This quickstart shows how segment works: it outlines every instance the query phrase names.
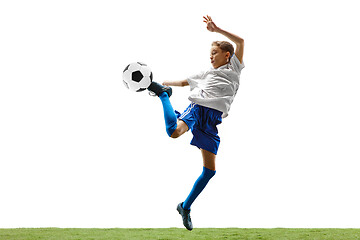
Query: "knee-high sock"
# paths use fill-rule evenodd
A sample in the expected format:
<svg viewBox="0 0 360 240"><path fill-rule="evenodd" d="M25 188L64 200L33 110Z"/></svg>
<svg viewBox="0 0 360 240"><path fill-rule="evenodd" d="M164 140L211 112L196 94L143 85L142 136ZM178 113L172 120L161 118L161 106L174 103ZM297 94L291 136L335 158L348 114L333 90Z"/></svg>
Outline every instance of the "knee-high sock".
<svg viewBox="0 0 360 240"><path fill-rule="evenodd" d="M168 93L164 92L160 94L159 97L162 103L163 107L165 123L166 127L166 131L169 136L171 136L175 130L177 126L177 118L175 114L174 110L169 99Z"/></svg>
<svg viewBox="0 0 360 240"><path fill-rule="evenodd" d="M203 167L203 171L202 173L196 181L190 193L187 198L184 202L183 204L183 208L189 210L191 206L194 201L202 191L205 187L211 178L215 175L216 171L211 170L207 168Z"/></svg>

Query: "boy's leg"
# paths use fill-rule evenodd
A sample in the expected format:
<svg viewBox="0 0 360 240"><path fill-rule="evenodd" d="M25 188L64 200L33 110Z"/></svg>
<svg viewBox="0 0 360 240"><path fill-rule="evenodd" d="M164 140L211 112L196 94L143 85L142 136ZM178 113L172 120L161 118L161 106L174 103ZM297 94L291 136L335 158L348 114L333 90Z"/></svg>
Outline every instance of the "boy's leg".
<svg viewBox="0 0 360 240"><path fill-rule="evenodd" d="M203 171L202 173L196 181L190 193L187 198L182 205L184 209L189 210L192 204L198 196L206 186L209 181L215 174L216 173L215 168L215 162L216 156L215 154L210 152L203 149L201 149L202 154L203 158Z"/></svg>
<svg viewBox="0 0 360 240"><path fill-rule="evenodd" d="M184 203L180 203L177 207L178 212L182 215L183 223L185 227L189 230L192 230L193 227L190 215L190 208L192 204L197 197L202 191L205 187L209 181L215 174L216 173L215 168L215 161L216 155L203 149L201 149L204 164L202 173L196 181L190 193Z"/></svg>
<svg viewBox="0 0 360 240"><path fill-rule="evenodd" d="M215 165L216 155L213 153L203 149L201 149L201 151L203 158L203 166L209 169L214 171L216 170Z"/></svg>
<svg viewBox="0 0 360 240"><path fill-rule="evenodd" d="M164 117L165 121L166 129L167 134L170 136L173 134L177 127L177 117L169 99L168 93L164 92L159 95L159 97L163 106Z"/></svg>
<svg viewBox="0 0 360 240"><path fill-rule="evenodd" d="M162 103L163 107L166 130L167 134L172 138L177 138L181 136L183 134L188 131L189 128L185 122L181 120L178 120L174 110L172 106L168 96L166 93L162 93L159 97Z"/></svg>
<svg viewBox="0 0 360 240"><path fill-rule="evenodd" d="M162 86L162 85L155 82L152 82L148 89L150 91L156 94L160 99L162 103L166 128L166 131L169 136L173 138L176 138L180 136L188 130L188 126L182 121L178 122L177 117L169 99L172 93L172 91L170 87Z"/></svg>

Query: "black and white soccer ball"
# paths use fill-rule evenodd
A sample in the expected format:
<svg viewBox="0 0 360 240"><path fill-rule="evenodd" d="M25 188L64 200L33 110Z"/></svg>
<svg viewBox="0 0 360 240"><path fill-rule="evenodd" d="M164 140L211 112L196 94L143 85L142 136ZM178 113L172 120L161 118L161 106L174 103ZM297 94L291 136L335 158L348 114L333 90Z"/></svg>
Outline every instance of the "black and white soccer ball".
<svg viewBox="0 0 360 240"><path fill-rule="evenodd" d="M139 62L133 62L135 63L131 63L124 69L123 74L123 81L126 87L131 90L136 92L140 92L146 90L150 85L152 81L153 77L152 71L151 70L146 64Z"/></svg>

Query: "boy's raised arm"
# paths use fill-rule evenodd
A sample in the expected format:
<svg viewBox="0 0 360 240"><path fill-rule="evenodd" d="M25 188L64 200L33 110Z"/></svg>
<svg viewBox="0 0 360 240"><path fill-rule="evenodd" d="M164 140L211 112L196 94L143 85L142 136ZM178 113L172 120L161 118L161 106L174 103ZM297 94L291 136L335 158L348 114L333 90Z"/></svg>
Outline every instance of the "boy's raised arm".
<svg viewBox="0 0 360 240"><path fill-rule="evenodd" d="M236 44L235 54L238 59L239 59L240 63L243 63L244 42L244 40L240 37L234 34L220 28L215 25L217 24L215 24L210 16L204 16L204 21L207 25L207 29L211 32L216 32L221 34L225 36L230 40Z"/></svg>

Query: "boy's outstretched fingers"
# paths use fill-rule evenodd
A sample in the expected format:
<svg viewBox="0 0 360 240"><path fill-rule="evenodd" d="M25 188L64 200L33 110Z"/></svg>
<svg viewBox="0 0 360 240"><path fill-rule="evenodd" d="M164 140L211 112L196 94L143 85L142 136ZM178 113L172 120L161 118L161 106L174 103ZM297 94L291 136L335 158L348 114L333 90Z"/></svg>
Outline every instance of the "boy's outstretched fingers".
<svg viewBox="0 0 360 240"><path fill-rule="evenodd" d="M207 17L203 16L204 19L206 19L202 22L205 22L207 25L207 29L211 32L217 32L219 29L216 25L212 20L210 16L207 15Z"/></svg>
<svg viewBox="0 0 360 240"><path fill-rule="evenodd" d="M208 23L210 21L211 21L208 16L203 16L204 20L203 22Z"/></svg>

